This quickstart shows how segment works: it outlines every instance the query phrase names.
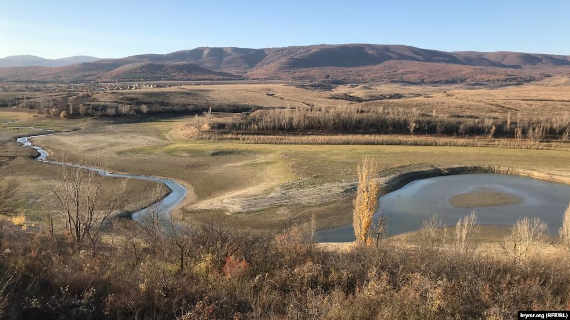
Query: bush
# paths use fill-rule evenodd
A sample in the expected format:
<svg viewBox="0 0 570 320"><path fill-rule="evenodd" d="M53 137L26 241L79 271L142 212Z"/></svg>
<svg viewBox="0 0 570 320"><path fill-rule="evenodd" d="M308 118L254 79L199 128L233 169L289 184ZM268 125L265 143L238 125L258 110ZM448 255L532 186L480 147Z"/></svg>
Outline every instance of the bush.
<svg viewBox="0 0 570 320"><path fill-rule="evenodd" d="M533 247L537 246L544 240L547 229L547 225L538 218L526 218L526 217L517 221L513 227L511 234L504 242L503 246L508 256L512 257L516 262L520 262L526 259Z"/></svg>
<svg viewBox="0 0 570 320"><path fill-rule="evenodd" d="M143 242L125 235L141 233L140 226L126 222L112 244L106 243L95 257L75 250L73 242L59 234L55 239L8 226L1 228L0 275L0 305L3 319L286 319L393 319L395 314L400 319L446 319L513 318L518 310L529 309L553 310L566 309L570 296L570 267L568 260L530 261L524 269L508 261L501 261L483 257L471 258L444 250L435 256L433 252L384 246L380 248L359 247L347 253L325 252L305 245L293 246L286 250L270 237L235 234L217 226L209 226L192 232L188 238L187 267L180 271L178 264L180 250L170 241L163 241L160 251L152 250Z"/></svg>

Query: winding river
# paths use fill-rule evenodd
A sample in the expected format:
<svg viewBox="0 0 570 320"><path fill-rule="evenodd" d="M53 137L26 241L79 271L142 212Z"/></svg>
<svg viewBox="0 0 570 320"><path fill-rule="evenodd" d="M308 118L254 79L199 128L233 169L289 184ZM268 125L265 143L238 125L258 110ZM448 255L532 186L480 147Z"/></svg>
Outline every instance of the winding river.
<svg viewBox="0 0 570 320"><path fill-rule="evenodd" d="M170 191L166 196L157 202L132 213L131 218L138 222L142 222L150 216L154 212L158 212L159 221L162 225L170 225L170 214L172 210L184 200L187 194L186 188L182 185L170 179L160 177L139 175L116 173L103 169L89 166L52 160L48 160L48 152L38 145L32 144L32 139L37 137L55 134L53 130L46 130L48 133L17 138L18 143L25 147L32 148L39 153L35 160L52 165L56 165L82 169L94 172L100 176L109 177L129 179L148 181L160 183L166 186Z"/></svg>

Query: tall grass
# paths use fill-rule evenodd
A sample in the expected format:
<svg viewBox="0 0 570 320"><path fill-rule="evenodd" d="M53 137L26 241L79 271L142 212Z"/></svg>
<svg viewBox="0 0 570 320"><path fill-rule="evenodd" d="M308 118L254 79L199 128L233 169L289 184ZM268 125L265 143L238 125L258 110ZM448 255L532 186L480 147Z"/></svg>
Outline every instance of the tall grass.
<svg viewBox="0 0 570 320"><path fill-rule="evenodd" d="M14 180L5 179L0 177L0 214L12 214L15 208L14 203L14 197L17 191L18 183Z"/></svg>
<svg viewBox="0 0 570 320"><path fill-rule="evenodd" d="M562 244L568 246L570 249L570 203L569 205L565 211L563 218L563 222L559 232L560 239Z"/></svg>
<svg viewBox="0 0 570 320"><path fill-rule="evenodd" d="M359 245L371 244L372 240L370 236L370 228L372 224L374 214L378 207L379 185L375 179L377 172L377 165L371 158L364 158L357 168L358 182L358 186L355 201L354 199L353 220L353 225L356 242Z"/></svg>
<svg viewBox="0 0 570 320"><path fill-rule="evenodd" d="M447 229L445 229L445 226L441 219L437 216L432 216L431 218L427 219L422 222L422 227L419 233L421 247L431 249L435 249L443 245L445 241L447 234Z"/></svg>
<svg viewBox="0 0 570 320"><path fill-rule="evenodd" d="M456 225L456 233L455 246L456 250L460 253L465 254L473 250L474 248L472 240L473 234L478 230L477 217L475 211L472 211L470 214L459 219Z"/></svg>
<svg viewBox="0 0 570 320"><path fill-rule="evenodd" d="M560 148L561 142L543 142L539 143L528 139L492 139L477 137L451 137L416 135L412 136L406 135L362 134L306 134L299 135L295 134L269 135L249 134L241 133L228 134L208 132L200 132L197 127L193 129L194 134L186 134L186 138L193 138L205 140L222 141L237 141L247 144L279 144L302 145L401 145L424 146L447 146L470 147L496 147L518 149L536 149L540 150Z"/></svg>

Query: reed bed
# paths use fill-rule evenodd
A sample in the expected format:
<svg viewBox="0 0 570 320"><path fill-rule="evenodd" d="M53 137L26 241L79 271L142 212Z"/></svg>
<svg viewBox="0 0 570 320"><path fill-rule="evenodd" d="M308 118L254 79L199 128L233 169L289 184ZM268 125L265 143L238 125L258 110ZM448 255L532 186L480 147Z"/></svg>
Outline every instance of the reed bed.
<svg viewBox="0 0 570 320"><path fill-rule="evenodd" d="M301 145L403 145L426 146L445 146L468 147L496 147L516 149L533 149L537 150L558 149L570 146L570 144L561 141L539 142L527 139L489 139L485 137L450 137L419 135L393 135L371 134L332 134L328 135L324 134L306 135L276 135L240 134L235 133L221 134L210 133L198 136L199 139L208 140L227 141L238 141L245 144L278 144Z"/></svg>

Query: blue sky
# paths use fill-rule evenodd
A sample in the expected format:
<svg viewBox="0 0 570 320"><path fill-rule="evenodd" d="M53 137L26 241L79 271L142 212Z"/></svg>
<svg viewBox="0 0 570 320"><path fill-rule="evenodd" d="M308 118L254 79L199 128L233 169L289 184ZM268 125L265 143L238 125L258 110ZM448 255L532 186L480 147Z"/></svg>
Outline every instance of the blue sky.
<svg viewBox="0 0 570 320"><path fill-rule="evenodd" d="M67 0L50 1L0 0L0 57L19 54L32 54L50 58L78 55L89 55L112 58L144 53L164 53L203 46L231 46L256 48L327 43L356 43L405 44L425 48L445 50L512 51L554 53L570 55L570 0L539 1L511 0L477 1L457 0L427 1L358 1L312 0L298 1L191 1L101 0L97 1Z"/></svg>

